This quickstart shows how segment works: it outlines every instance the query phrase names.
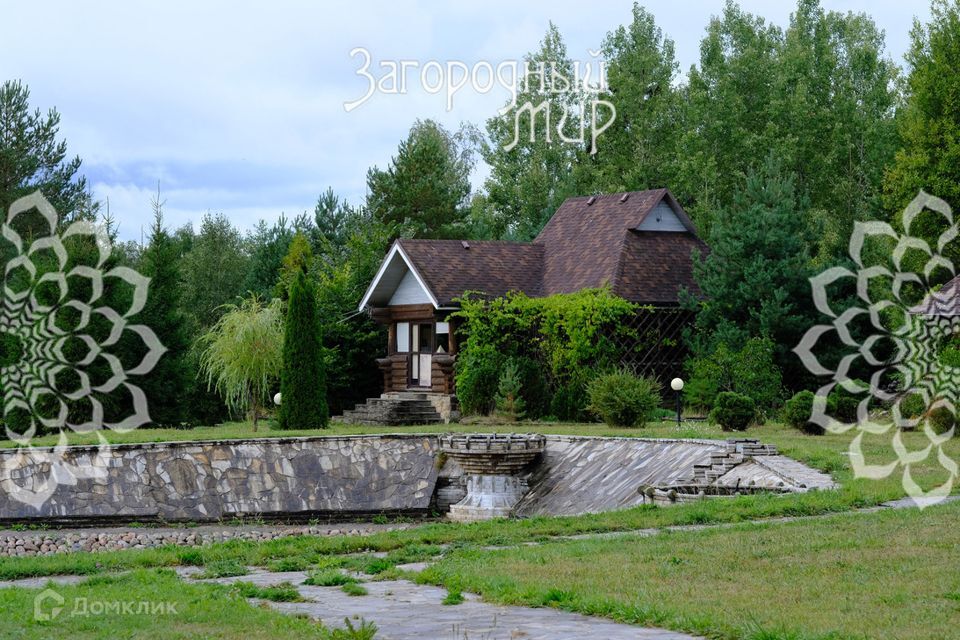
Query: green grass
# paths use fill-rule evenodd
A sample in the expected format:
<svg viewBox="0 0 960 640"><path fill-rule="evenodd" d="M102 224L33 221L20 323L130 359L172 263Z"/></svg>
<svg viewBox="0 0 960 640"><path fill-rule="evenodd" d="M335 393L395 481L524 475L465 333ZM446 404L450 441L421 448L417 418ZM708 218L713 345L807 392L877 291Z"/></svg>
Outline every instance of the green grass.
<svg viewBox="0 0 960 640"><path fill-rule="evenodd" d="M341 585L341 590L349 596L356 597L368 595L368 590L357 582L349 582Z"/></svg>
<svg viewBox="0 0 960 640"><path fill-rule="evenodd" d="M455 587L451 587L441 603L443 605L450 606L462 604L465 600L461 590Z"/></svg>
<svg viewBox="0 0 960 640"><path fill-rule="evenodd" d="M290 582L283 582L276 585L262 586L256 585L250 582L243 581L239 581L232 584L233 589L240 595L245 598L254 598L278 602L302 602L306 600Z"/></svg>
<svg viewBox="0 0 960 640"><path fill-rule="evenodd" d="M324 587L337 586L341 586L358 581L355 578L336 569L324 569L310 572L303 584L313 586L320 586Z"/></svg>
<svg viewBox="0 0 960 640"><path fill-rule="evenodd" d="M642 625L661 626L715 638L780 639L895 638L905 640L955 637L960 626L960 502L915 511L885 511L787 523L742 524L732 528L662 533L654 537L565 541L493 551L466 549L452 553L419 575L418 580L482 594L485 600L514 605L550 606Z"/></svg>
<svg viewBox="0 0 960 640"><path fill-rule="evenodd" d="M195 579L210 579L239 576L247 575L249 571L247 567L233 559L227 559L214 561L204 565L204 571L199 573L194 576Z"/></svg>
<svg viewBox="0 0 960 640"><path fill-rule="evenodd" d="M333 631L305 617L288 615L253 605L231 587L207 583L184 583L170 570L142 570L119 576L103 576L72 586L50 585L64 600L62 611L49 621L34 620L34 599L43 589L8 588L0 590L0 637L24 640L47 640L51 638L70 638L74 640L113 640L119 638L150 638L154 640L181 640L192 639L245 640L252 637L263 637L275 640L293 640L306 638L322 640L347 640L351 638L370 638L372 635L350 635L342 630ZM136 613L140 602L148 602L148 609L158 603L164 614ZM117 614L105 608L113 604L133 603L129 609L135 613ZM86 602L86 611L108 611L95 615L76 615L84 610L74 605L79 602ZM49 613L55 603L49 600L42 612Z"/></svg>

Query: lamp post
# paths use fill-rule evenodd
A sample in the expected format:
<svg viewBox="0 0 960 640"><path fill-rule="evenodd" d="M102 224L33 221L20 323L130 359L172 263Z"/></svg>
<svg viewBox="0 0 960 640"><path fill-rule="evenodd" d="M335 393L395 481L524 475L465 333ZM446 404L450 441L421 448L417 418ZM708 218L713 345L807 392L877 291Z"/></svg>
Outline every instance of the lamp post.
<svg viewBox="0 0 960 640"><path fill-rule="evenodd" d="M676 395L676 401L677 423L678 429L681 425L681 392L684 386L684 381L678 377L672 380L670 384L672 390L674 390Z"/></svg>

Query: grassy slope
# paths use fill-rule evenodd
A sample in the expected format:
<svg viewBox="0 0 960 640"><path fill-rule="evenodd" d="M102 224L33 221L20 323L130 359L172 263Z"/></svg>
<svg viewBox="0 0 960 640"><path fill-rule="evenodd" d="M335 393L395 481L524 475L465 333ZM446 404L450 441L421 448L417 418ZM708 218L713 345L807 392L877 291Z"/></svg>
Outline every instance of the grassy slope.
<svg viewBox="0 0 960 640"><path fill-rule="evenodd" d="M708 531L663 533L653 538L621 540L606 539L560 542L495 551L462 550L452 554L421 575L424 580L482 594L490 601L531 606L555 606L630 622L668 627L720 638L895 638L902 640L957 637L960 619L960 504L954 503L916 511L887 511L789 523L746 524Z"/></svg>

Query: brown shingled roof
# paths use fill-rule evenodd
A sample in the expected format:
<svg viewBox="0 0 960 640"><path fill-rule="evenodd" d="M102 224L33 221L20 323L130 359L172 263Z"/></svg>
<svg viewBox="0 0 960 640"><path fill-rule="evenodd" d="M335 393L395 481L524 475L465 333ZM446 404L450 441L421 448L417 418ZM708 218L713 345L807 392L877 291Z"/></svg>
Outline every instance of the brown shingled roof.
<svg viewBox="0 0 960 640"><path fill-rule="evenodd" d="M476 291L492 297L502 296L511 291L520 291L532 297L541 295L543 259L543 247L528 243L497 241L481 241L402 239L398 242L413 262L424 281L434 294L441 306L451 306L454 300L468 291Z"/></svg>
<svg viewBox="0 0 960 640"><path fill-rule="evenodd" d="M699 290L693 277L691 254L695 248L705 253L706 245L697 237L692 223L667 189L658 189L624 194L570 198L563 203L533 243L545 246L544 289L546 294L574 292L584 288L596 288L609 284L616 294L635 302L648 303L678 303L677 291L683 287L698 296ZM665 197L689 232L647 232L633 231Z"/></svg>
<svg viewBox="0 0 960 640"><path fill-rule="evenodd" d="M453 306L454 300L468 291L477 291L492 297L501 296L511 291L520 291L532 297L572 292L609 285L615 294L637 303L676 304L680 288L699 296L699 290L693 277L693 251L706 252L708 247L697 237L693 224L667 189L659 189L623 194L570 198L563 203L537 238L531 243L494 241L418 240L403 239L397 241L441 306ZM638 231L637 227L662 200L667 201L687 231Z"/></svg>

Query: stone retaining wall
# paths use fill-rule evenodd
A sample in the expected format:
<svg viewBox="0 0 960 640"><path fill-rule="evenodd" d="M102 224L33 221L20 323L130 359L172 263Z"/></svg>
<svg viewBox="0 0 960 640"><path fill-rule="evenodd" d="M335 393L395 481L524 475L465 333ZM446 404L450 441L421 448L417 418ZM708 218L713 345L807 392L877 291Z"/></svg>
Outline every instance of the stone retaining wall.
<svg viewBox="0 0 960 640"><path fill-rule="evenodd" d="M99 478L79 478L58 484L52 496L37 508L9 496L11 484L38 488L50 474L49 466L18 458L13 450L0 450L0 522L105 523L112 521L216 521L241 516L347 519L384 513L428 514L432 510L443 512L465 495L461 469L451 458L438 470L438 436L409 434L118 445L99 457L97 447L67 447L65 461L82 469L97 469ZM524 471L530 490L515 508L519 516L567 515L620 509L642 504L647 488L681 486L695 482L695 468L712 470L722 475L716 482L717 486L796 491L834 487L831 478L783 456L750 457L748 448L718 440L688 440L547 436L545 453Z"/></svg>
<svg viewBox="0 0 960 640"><path fill-rule="evenodd" d="M73 484L61 481L50 497L37 508L10 497L11 484L39 488L50 475L50 466L26 459L18 460L14 451L0 451L0 521L61 520L66 521L153 520L180 521L214 521L243 515L276 516L289 514L348 517L385 512L425 513L429 510L437 478L435 462L436 438L412 435L294 438L117 445L101 456L97 447L67 447L64 455L66 463L87 470L97 470L100 477L75 479Z"/></svg>

